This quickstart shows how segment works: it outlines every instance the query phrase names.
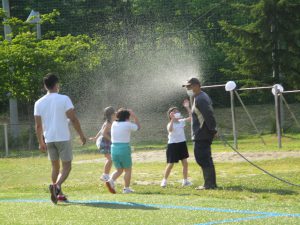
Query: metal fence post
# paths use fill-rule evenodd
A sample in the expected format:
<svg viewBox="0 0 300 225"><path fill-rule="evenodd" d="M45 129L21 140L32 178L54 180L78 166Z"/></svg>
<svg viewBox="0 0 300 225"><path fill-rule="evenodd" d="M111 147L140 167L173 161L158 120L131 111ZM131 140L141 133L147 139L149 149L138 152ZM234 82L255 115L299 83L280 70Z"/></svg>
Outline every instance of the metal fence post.
<svg viewBox="0 0 300 225"><path fill-rule="evenodd" d="M9 153L8 144L8 134L7 129L7 125L5 122L4 126L4 130L5 144L5 156L7 157Z"/></svg>
<svg viewBox="0 0 300 225"><path fill-rule="evenodd" d="M236 117L235 110L234 95L234 91L232 90L230 91L231 107L232 123L233 135L234 141L234 145L235 149L238 149L237 131L236 126Z"/></svg>

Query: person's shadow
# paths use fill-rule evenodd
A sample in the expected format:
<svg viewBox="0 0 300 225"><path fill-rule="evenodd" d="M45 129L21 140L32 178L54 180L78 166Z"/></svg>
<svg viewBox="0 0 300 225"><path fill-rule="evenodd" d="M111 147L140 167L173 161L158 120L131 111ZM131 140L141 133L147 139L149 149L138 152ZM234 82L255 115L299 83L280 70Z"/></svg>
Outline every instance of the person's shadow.
<svg viewBox="0 0 300 225"><path fill-rule="evenodd" d="M60 206L65 206L78 205L92 207L106 208L113 209L130 209L149 210L158 210L159 208L154 207L150 205L137 203L131 202L115 202L97 201L92 201L86 200L88 201L68 201L63 204L57 204Z"/></svg>

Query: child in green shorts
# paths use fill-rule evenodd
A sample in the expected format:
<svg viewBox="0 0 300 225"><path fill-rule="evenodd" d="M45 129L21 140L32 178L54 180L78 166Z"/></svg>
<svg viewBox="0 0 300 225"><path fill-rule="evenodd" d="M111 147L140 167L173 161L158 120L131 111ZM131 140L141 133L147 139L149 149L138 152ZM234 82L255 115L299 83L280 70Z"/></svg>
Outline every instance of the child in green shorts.
<svg viewBox="0 0 300 225"><path fill-rule="evenodd" d="M131 150L130 143L130 135L132 131L136 131L140 129L139 121L137 117L133 111L122 108L117 111L116 116L116 121L112 122L111 133L111 141L112 139L111 151L112 161L116 169L116 170L112 175L110 179L105 183L111 193L116 193L114 183L119 176L125 171L124 180L125 184L124 185L123 193L131 193L134 191L130 188L130 184L132 168ZM130 121L131 117L133 120L133 122Z"/></svg>

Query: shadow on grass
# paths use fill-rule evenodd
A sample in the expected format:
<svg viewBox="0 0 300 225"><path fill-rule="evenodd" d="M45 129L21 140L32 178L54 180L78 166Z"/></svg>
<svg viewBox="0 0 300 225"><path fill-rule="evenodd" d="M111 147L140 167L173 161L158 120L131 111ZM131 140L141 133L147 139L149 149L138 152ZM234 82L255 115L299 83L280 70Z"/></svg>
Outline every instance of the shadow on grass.
<svg viewBox="0 0 300 225"><path fill-rule="evenodd" d="M226 191L238 191L236 192L246 191L254 193L271 193L281 195L289 195L298 194L298 192L292 190L286 189L276 189L258 188L254 188L242 186L238 185L240 186L231 186L219 188L219 190L222 189Z"/></svg>
<svg viewBox="0 0 300 225"><path fill-rule="evenodd" d="M59 204L59 206L66 206L75 205L91 207L103 208L112 209L128 209L147 210L159 210L159 208L154 207L142 204L135 203L131 202L111 202L93 201L69 201L71 202L67 202L64 204Z"/></svg>

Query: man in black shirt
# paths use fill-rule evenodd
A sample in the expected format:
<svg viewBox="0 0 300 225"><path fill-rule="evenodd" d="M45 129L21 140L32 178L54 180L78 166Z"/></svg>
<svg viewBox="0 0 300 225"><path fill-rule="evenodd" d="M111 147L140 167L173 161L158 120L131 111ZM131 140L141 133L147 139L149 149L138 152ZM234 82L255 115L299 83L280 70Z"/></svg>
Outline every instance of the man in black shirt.
<svg viewBox="0 0 300 225"><path fill-rule="evenodd" d="M216 124L213 111L212 102L210 98L206 93L201 90L201 85L200 81L196 78L191 78L183 85L187 90L187 94L191 97L192 101L192 139L194 143L194 154L197 164L202 168L204 180L204 185L195 189L201 190L208 189L214 189L217 187L216 180L216 176L214 164L211 155L211 145L214 137L217 135Z"/></svg>

